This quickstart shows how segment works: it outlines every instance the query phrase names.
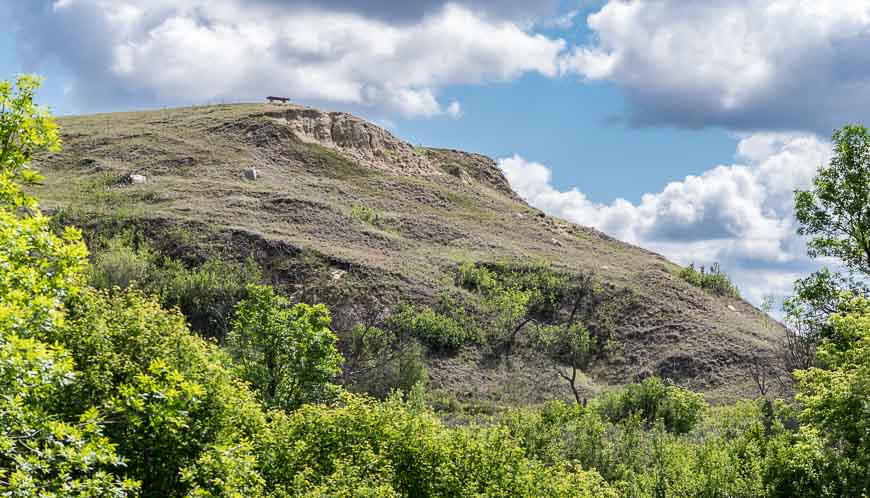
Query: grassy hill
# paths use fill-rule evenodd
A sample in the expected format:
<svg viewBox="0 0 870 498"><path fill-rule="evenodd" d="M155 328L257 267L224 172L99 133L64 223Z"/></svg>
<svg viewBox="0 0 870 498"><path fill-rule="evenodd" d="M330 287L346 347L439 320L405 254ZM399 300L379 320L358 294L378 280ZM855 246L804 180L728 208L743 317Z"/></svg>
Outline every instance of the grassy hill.
<svg viewBox="0 0 870 498"><path fill-rule="evenodd" d="M493 161L477 154L412 146L372 124L349 115L294 106L248 104L61 118L64 151L36 161L47 180L35 193L64 222L78 224L91 234L133 227L147 236L160 251L195 266L209 258L256 259L272 282L291 290L307 285L354 286L394 304L401 301L430 302L445 288L454 288L455 269L461 262L546 263L567 272L591 272L611 290L629 289L634 305L619 317L616 338L620 347L607 358L595 362L582 383L590 395L655 373L706 394L714 403L757 394L749 372L756 357L771 360L779 326L743 300L711 295L679 278L680 267L656 254L618 241L597 231L548 216L524 203L511 189ZM569 388L555 373L561 366L524 349L505 361L492 361L476 348L468 347L455 354L429 357L429 391L463 402L489 406L537 403L552 398L572 398ZM127 182L129 174L145 175L144 185ZM258 179L246 179L244 172L256 167Z"/></svg>

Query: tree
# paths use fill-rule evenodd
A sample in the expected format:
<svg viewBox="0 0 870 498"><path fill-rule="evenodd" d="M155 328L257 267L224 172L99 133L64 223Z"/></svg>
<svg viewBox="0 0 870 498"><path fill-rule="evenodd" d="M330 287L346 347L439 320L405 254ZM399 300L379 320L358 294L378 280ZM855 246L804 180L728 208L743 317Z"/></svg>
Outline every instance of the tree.
<svg viewBox="0 0 870 498"><path fill-rule="evenodd" d="M825 368L814 367L796 373L799 386L798 400L802 405L801 420L825 439L829 460L835 464L838 479L831 480L844 487L839 494L843 496L865 496L870 490L870 475L867 471L870 467L870 301L860 298L852 302L852 312L834 314L830 319L839 341L825 340L820 344L818 354L820 362Z"/></svg>
<svg viewBox="0 0 870 498"><path fill-rule="evenodd" d="M68 228L60 238L51 231L48 218L40 214L36 200L21 192L20 183L38 181L38 175L26 167L32 154L44 150L56 150L58 142L54 124L46 112L33 106L32 98L40 80L25 75L18 80L16 89L10 82L0 82L0 495L9 496L123 496L136 489L137 484L111 474L125 465L111 442L103 435L104 421L102 414L93 406L71 413L59 408L55 403L57 397L74 382L73 359L61 344L52 345L49 336L62 327L66 317L64 301L79 293L87 253L78 231Z"/></svg>
<svg viewBox="0 0 870 498"><path fill-rule="evenodd" d="M237 305L232 329L228 337L227 346L239 366L242 377L252 385L267 405L289 409L294 409L305 403L330 401L335 398L338 388L332 381L340 372L342 358L336 348L336 337L329 328L330 316L328 309L323 305L298 304L291 307L287 299L277 295L270 286L250 285L247 290L248 297Z"/></svg>
<svg viewBox="0 0 870 498"><path fill-rule="evenodd" d="M557 374L568 382L577 403L582 405L583 399L577 385L578 372L586 369L594 355L596 342L586 327L578 323L570 323L566 325L543 326L538 328L536 346L555 361L559 363L567 364L570 369L570 375L560 369Z"/></svg>
<svg viewBox="0 0 870 498"><path fill-rule="evenodd" d="M28 167L30 159L37 153L47 151L58 151L60 147L56 124L47 109L35 105L33 101L35 92L41 84L41 79L32 75L21 75L14 85L7 81L0 81L0 196L4 202L16 208L23 207L33 209L37 206L35 200L22 194L19 188L9 188L13 183L33 184L41 180L40 175Z"/></svg>
<svg viewBox="0 0 870 498"><path fill-rule="evenodd" d="M838 258L852 271L870 275L870 135L864 126L845 126L833 134L834 150L833 158L828 166L821 168L814 180L812 190L797 190L795 194L795 215L800 225L798 234L811 236L808 246L810 256L828 256Z"/></svg>

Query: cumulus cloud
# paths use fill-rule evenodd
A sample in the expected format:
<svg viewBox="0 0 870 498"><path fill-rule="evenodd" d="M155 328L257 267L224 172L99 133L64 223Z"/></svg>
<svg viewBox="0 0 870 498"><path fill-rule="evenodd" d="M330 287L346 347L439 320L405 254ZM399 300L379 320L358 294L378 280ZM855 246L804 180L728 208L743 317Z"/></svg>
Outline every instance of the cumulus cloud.
<svg viewBox="0 0 870 498"><path fill-rule="evenodd" d="M688 127L720 126L741 130L808 130L826 135L847 122L867 120L870 106L870 3L864 0L811 1L801 0L721 0L714 2L687 2L683 0L611 0L586 19L595 39L590 45L577 47L560 62L563 73L575 72L590 80L610 80L623 88L631 102L634 122L644 125L667 124Z"/></svg>
<svg viewBox="0 0 870 498"><path fill-rule="evenodd" d="M792 195L794 189L808 187L819 166L827 162L830 154L830 144L811 135L765 133L745 136L738 142L735 164L717 166L698 176L687 176L684 180L667 184L660 192L645 194L637 205L621 198L609 204L592 203L577 187L563 192L552 185L550 169L542 164L528 161L517 155L499 161L499 165L516 191L531 204L549 213L583 225L593 226L620 239L654 250L682 264L720 262L735 279L750 299L759 303L764 293L787 294L793 281L816 266L805 255L804 240L796 235Z"/></svg>
<svg viewBox="0 0 870 498"><path fill-rule="evenodd" d="M336 1L332 2L212 0L33 0L12 3L11 17L18 49L34 64L52 59L66 65L74 78L72 96L95 106L190 103L226 99L258 99L269 93L315 102L336 102L389 111L407 116L458 116L462 110L458 101L445 106L438 100L438 91L445 86L511 80L529 72L558 76L558 60L566 42L529 32L517 18L535 15L543 7L523 8L524 3L510 0L402 3L392 17L387 15L386 2Z"/></svg>

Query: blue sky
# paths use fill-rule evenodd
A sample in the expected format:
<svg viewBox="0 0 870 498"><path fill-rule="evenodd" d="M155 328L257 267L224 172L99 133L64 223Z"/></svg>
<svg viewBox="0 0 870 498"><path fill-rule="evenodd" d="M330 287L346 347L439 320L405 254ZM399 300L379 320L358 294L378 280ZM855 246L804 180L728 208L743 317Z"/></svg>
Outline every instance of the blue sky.
<svg viewBox="0 0 870 498"><path fill-rule="evenodd" d="M753 302L765 294L787 295L794 279L819 266L807 258L792 215L792 190L808 186L816 169L829 159L831 130L848 122L867 122L870 106L870 0L809 3L801 0L725 0L688 3L681 0L451 0L396 1L392 0L0 0L9 30L0 35L0 69L7 79L22 71L37 71L48 78L41 98L60 114L252 100L276 93L322 108L350 111L377 122L412 143L480 152L496 159L514 187L530 203L557 216L596 227L629 242L653 249L680 263L720 261Z"/></svg>

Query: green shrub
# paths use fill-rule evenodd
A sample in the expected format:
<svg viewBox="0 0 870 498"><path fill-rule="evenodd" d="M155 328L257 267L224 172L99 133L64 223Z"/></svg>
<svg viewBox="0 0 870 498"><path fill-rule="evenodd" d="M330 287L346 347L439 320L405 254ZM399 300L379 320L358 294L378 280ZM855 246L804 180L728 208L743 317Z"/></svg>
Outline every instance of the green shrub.
<svg viewBox="0 0 870 498"><path fill-rule="evenodd" d="M364 223L376 226L380 225L383 220L383 218L379 211L371 207L360 205L353 205L351 208L351 218L358 220Z"/></svg>
<svg viewBox="0 0 870 498"><path fill-rule="evenodd" d="M125 467L116 471L117 475L141 481L143 496L183 496L187 487L180 480L182 470L193 464L215 445L233 445L259 431L264 421L262 411L247 387L226 367L230 360L214 346L190 333L183 317L177 312L164 310L157 301L134 291L120 292L90 291L71 302L65 325L47 338L66 347L75 363L75 381L52 400L67 413L81 413L91 407L100 407L111 422L103 430L125 462Z"/></svg>
<svg viewBox="0 0 870 498"><path fill-rule="evenodd" d="M703 265L696 269L694 262L681 270L680 277L692 285L703 289L715 295L732 297L736 298L740 297L739 291L726 274L721 269L719 264L715 263L707 270Z"/></svg>
<svg viewBox="0 0 870 498"><path fill-rule="evenodd" d="M151 290L159 295L164 305L170 307L177 306L187 318L191 328L204 336L223 340L229 330L232 319L233 310L237 303L245 297L247 286L260 283L262 279L262 273L257 263L250 259L241 264L215 258L208 260L199 267L189 268L174 260L165 260L162 268L156 272Z"/></svg>
<svg viewBox="0 0 870 498"><path fill-rule="evenodd" d="M430 497L441 496L530 496L605 497L615 496L613 490L593 471L586 471L567 465L548 467L526 457L524 451L503 427L484 428L476 427L448 429L433 414L395 396L383 403L349 395L341 406L330 408L320 405L309 405L289 414L276 414L268 433L256 441L268 489L282 496L352 496L341 494L351 483L363 483L364 496L386 495Z"/></svg>
<svg viewBox="0 0 870 498"><path fill-rule="evenodd" d="M448 353L453 352L465 345L475 341L475 337L457 321L450 317L436 312L430 308L417 309L408 305L399 308L388 320L387 327L395 331L400 335L407 335L416 338L434 352Z"/></svg>
<svg viewBox="0 0 870 498"><path fill-rule="evenodd" d="M626 419L634 413L648 424L654 424L660 421L668 431L679 434L689 433L700 420L707 405L702 395L673 385L665 385L659 378L651 377L638 384L631 385L619 392L607 394L596 399L596 405L600 414L606 419L612 422L618 422Z"/></svg>
<svg viewBox="0 0 870 498"><path fill-rule="evenodd" d="M135 249L127 236L117 236L107 241L103 248L93 254L92 263L88 272L88 281L91 286L98 289L110 289L114 287L126 289L135 283L141 288L148 288L152 282L156 268L157 256L147 244L142 244Z"/></svg>

